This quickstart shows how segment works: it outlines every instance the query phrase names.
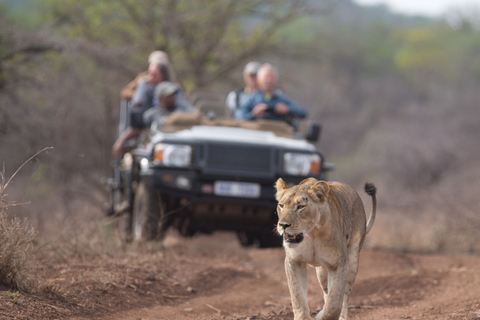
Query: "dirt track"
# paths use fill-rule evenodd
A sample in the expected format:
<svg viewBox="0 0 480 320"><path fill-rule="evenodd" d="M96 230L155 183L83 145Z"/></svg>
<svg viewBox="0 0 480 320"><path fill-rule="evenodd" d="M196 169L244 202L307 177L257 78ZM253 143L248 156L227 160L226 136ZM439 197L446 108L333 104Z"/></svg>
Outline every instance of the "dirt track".
<svg viewBox="0 0 480 320"><path fill-rule="evenodd" d="M22 295L15 301L6 294L6 287L1 290L0 319L114 319L118 320L137 319L250 319L265 320L294 319L290 307L290 300L283 269L284 249L244 249L239 246L233 234L219 233L212 236L203 236L192 239L183 239L171 234L162 248L138 249L122 257L105 258L53 264L47 264L44 260L43 274L54 286L57 292L44 296L30 296ZM364 250L361 255L360 269L351 299L349 319L480 319L480 257L461 257L407 254ZM322 305L322 297L314 272L309 269L309 302L312 312L318 312Z"/></svg>
<svg viewBox="0 0 480 320"><path fill-rule="evenodd" d="M232 236L225 234L220 234L213 237L181 242L185 249L185 253L193 253L196 273L191 288L198 293L194 298L168 306L159 306L129 311L106 318L114 319L249 319L293 319L290 309L290 300L283 269L283 249L255 250L244 250L238 247ZM452 257L406 254L385 252L363 251L361 258L361 265L351 300L350 319L480 319L480 257ZM312 268L309 272L309 300L311 310L317 312L322 306L322 296Z"/></svg>

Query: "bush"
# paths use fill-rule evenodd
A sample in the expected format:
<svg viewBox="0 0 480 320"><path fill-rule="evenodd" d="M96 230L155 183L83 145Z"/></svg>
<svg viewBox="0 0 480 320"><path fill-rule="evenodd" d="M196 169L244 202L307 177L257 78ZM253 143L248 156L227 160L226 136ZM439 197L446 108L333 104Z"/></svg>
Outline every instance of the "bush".
<svg viewBox="0 0 480 320"><path fill-rule="evenodd" d="M41 286L41 282L32 252L33 243L36 235L35 230L29 226L26 220L22 220L17 217L10 218L7 214L8 207L16 204L7 201L7 195L5 191L9 183L15 174L7 181L5 182L4 169L0 174L1 179L0 188L0 281L6 285L10 286L14 289L27 293L32 293L37 291ZM21 169L21 166L17 171Z"/></svg>

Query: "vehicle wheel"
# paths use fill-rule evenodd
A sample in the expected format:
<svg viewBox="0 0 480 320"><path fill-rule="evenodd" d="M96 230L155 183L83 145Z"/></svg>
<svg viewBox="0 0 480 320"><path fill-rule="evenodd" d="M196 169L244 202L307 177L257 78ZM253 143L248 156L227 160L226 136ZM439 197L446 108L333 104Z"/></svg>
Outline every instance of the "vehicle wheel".
<svg viewBox="0 0 480 320"><path fill-rule="evenodd" d="M196 230L194 227L190 217L185 217L181 223L181 227L179 229L180 234L184 237L192 237L195 235L196 231Z"/></svg>
<svg viewBox="0 0 480 320"><path fill-rule="evenodd" d="M129 243L132 241L132 215L131 211L130 211L120 214L117 218L117 230L120 237L122 241Z"/></svg>
<svg viewBox="0 0 480 320"><path fill-rule="evenodd" d="M237 236L240 243L243 247L247 247L253 245L255 241L258 237L256 235L249 232L242 231L238 231L240 232L237 232Z"/></svg>
<svg viewBox="0 0 480 320"><path fill-rule="evenodd" d="M161 226L162 218L164 215L164 206L160 199L161 199L160 195L156 192L150 191L144 182L140 182L137 189L134 199L132 231L133 241L148 240L161 240L164 238L166 229Z"/></svg>

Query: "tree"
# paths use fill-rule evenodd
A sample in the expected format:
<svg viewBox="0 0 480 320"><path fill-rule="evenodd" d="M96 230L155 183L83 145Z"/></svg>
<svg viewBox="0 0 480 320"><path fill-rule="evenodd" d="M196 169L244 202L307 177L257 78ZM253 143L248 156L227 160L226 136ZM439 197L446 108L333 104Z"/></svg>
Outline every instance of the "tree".
<svg viewBox="0 0 480 320"><path fill-rule="evenodd" d="M53 27L61 29L66 36L109 47L128 47L133 58L122 63L144 63L146 57L152 50L164 50L169 54L179 76L187 88L208 86L213 83L220 80L245 61L261 54L271 47L274 35L282 27L298 18L322 9L322 4L306 0L226 0L222 1L214 0L151 0L140 2L132 0L79 1L73 0L50 0L44 8L46 21L53 21ZM331 0L323 0L324 5Z"/></svg>
<svg viewBox="0 0 480 320"><path fill-rule="evenodd" d="M2 94L0 101L0 134L5 132L11 127L15 127L15 122L11 122L10 111L7 106L12 105L6 101L16 100L17 96L16 84L24 82L30 82L34 80L28 69L28 65L34 60L52 51L58 52L62 49L43 34L35 32L32 33L23 31L21 27L12 19L7 14L0 6L0 94Z"/></svg>

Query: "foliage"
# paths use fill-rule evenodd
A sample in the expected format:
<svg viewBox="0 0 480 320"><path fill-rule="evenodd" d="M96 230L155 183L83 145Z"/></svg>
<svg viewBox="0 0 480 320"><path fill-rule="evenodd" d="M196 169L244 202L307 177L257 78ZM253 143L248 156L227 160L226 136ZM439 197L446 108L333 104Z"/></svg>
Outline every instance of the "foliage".
<svg viewBox="0 0 480 320"><path fill-rule="evenodd" d="M14 303L18 303L18 298L20 297L20 293L19 292L15 292L7 291L7 297L9 297Z"/></svg>
<svg viewBox="0 0 480 320"><path fill-rule="evenodd" d="M186 84L187 88L207 86L220 79L247 60L266 51L272 43L272 36L276 33L278 28L312 11L308 1L280 0L270 0L266 1L250 0L243 1L229 0L225 1L207 0L196 1L152 0L141 2L130 0L117 1L113 0L98 1L50 0L45 4L45 19L69 38L80 39L90 43L97 43L109 47L123 47L128 46L135 61L140 64L151 51L158 49L166 51L176 67L180 79Z"/></svg>
<svg viewBox="0 0 480 320"><path fill-rule="evenodd" d="M395 57L395 62L400 71L404 72L418 80L416 84L425 80L425 76L432 78L441 79L452 84L457 84L464 78L466 74L470 74L472 78L480 79L480 40L478 36L478 32L470 32L460 29L453 28L445 23L441 23L436 25L419 28L414 28L403 31L400 35L402 45Z"/></svg>
<svg viewBox="0 0 480 320"><path fill-rule="evenodd" d="M11 207L8 212L19 211L47 229L50 221L70 221L77 213L99 215L104 195L100 177L111 176L111 146L117 134L119 91L139 72L146 69L146 58L151 51L158 49L168 51L179 79L187 90L197 86L207 86L225 93L241 83L241 68L250 59L274 63L279 69L281 89L309 111L310 120L322 122L324 130L319 148L337 167L329 178L355 184L373 176L383 192L397 195L384 200L385 211L411 212L412 224L428 210L434 210L440 228L452 218L466 223L461 230L468 244L469 230L480 222L471 208L478 207L477 195L472 192L480 183L478 164L474 161L480 156L476 143L480 136L478 98L480 75L480 35L477 10L453 12L442 20L409 18L388 12L384 7L362 8L348 0L325 1L261 0L232 1L134 0L77 1L69 0L29 0L42 8L42 24L33 30L20 19L13 19L8 11L0 12L0 87L0 133L1 155L16 167L26 156L46 144L54 146L58 155L44 164L35 166L14 189L28 200L41 199L33 208ZM450 209L459 193L466 194L464 210ZM467 178L469 183L460 183L461 177ZM45 50L29 50L36 47Z"/></svg>

